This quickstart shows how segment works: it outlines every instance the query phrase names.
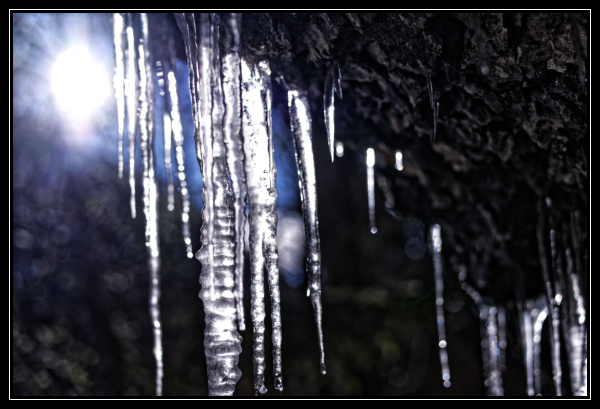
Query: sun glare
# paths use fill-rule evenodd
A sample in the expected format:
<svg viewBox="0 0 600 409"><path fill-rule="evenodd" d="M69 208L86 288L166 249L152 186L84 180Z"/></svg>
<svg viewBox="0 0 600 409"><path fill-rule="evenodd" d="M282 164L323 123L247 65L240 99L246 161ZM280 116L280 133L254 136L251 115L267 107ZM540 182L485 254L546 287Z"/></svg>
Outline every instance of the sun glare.
<svg viewBox="0 0 600 409"><path fill-rule="evenodd" d="M77 121L88 120L96 110L102 106L110 93L111 88L109 75L103 70L103 66L93 59L88 48L83 46L74 46L59 54L53 65L51 73L51 85L55 100L58 108L71 119Z"/></svg>

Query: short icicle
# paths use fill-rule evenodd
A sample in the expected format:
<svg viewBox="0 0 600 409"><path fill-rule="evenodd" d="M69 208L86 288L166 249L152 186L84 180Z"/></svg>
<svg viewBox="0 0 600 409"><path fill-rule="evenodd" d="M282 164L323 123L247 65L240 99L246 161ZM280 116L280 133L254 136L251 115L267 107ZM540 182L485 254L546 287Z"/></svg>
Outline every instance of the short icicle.
<svg viewBox="0 0 600 409"><path fill-rule="evenodd" d="M117 103L118 137L118 176L121 180L123 176L123 141L124 133L125 111L125 97L124 93L125 79L125 58L122 41L124 28L124 21L123 16L119 13L113 13L114 42L115 50L115 70L114 79L115 95Z"/></svg>
<svg viewBox="0 0 600 409"><path fill-rule="evenodd" d="M450 370L448 361L446 333L445 332L444 305L443 291L444 293L443 272L443 268L441 256L442 245L441 228L438 224L434 224L430 230L431 249L433 258L435 281L436 303L437 329L438 327L439 347L440 359L442 371L443 385L447 388L451 386L450 377Z"/></svg>
<svg viewBox="0 0 600 409"><path fill-rule="evenodd" d="M223 19L227 36L223 39L227 53L223 56L222 67L222 81L225 109L223 134L225 145L227 149L227 164L231 180L234 199L235 229L236 242L235 259L236 270L235 275L235 297L239 331L245 331L245 325L243 299L244 244L246 217L245 213L247 192L246 179L244 165L245 161L241 131L241 96L239 48L240 44L240 13L225 13Z"/></svg>
<svg viewBox="0 0 600 409"><path fill-rule="evenodd" d="M503 396L504 394L502 379L500 368L500 352L498 334L499 330L497 321L498 309L494 306L483 304L480 307L480 314L482 345L482 350L484 366L485 385L487 390L486 395L491 396Z"/></svg>
<svg viewBox="0 0 600 409"><path fill-rule="evenodd" d="M307 293L310 297L314 312L317 330L320 353L320 362L322 375L326 373L322 325L321 282L321 263L320 242L318 226L316 182L316 176L312 146L312 123L308 99L305 94L297 91L288 91L288 102L291 126L294 138L295 154L301 188L301 198L305 229L306 247L306 267L308 278L308 286Z"/></svg>
<svg viewBox="0 0 600 409"><path fill-rule="evenodd" d="M246 157L245 165L249 203L251 291L252 295L251 306L251 316L253 327L254 353L253 358L255 395L260 396L267 392L264 382L265 359L264 350L265 314L263 269L267 271L271 302L273 330L273 356L275 389L282 390L281 359L281 325L277 243L276 239L277 217L276 207L278 195L276 187L276 167L273 159L270 70L268 62L262 61L256 64L242 59L242 123L244 152Z"/></svg>
<svg viewBox="0 0 600 409"><path fill-rule="evenodd" d="M146 13L140 13L142 36L139 46L139 63L140 83L139 104L140 134L143 163L143 177L144 211L146 218L146 244L148 248L148 262L150 273L150 302L149 306L153 330L153 350L156 362L156 396L162 396L163 365L162 330L160 311L160 258L158 220L158 191L155 172L154 156L152 151L154 130L154 86L152 66L150 61L148 22Z"/></svg>
<svg viewBox="0 0 600 409"><path fill-rule="evenodd" d="M171 105L170 122L173 135L173 139L175 146L175 155L177 166L177 174L180 185L180 191L182 203L182 215L181 213L183 239L186 246L186 254L188 258L192 258L193 254L191 240L189 223L190 201L190 195L187 187L185 165L185 159L183 145L183 131L179 108L176 79L173 70L170 69L168 75L168 86Z"/></svg>
<svg viewBox="0 0 600 409"><path fill-rule="evenodd" d="M324 114L326 129L328 137L328 143L332 162L334 161L335 139L334 107L334 91L337 93L339 98L342 99L341 78L341 73L339 65L334 61L329 66L325 77L324 92Z"/></svg>
<svg viewBox="0 0 600 409"><path fill-rule="evenodd" d="M366 163L367 167L367 179L368 201L370 232L373 234L377 233L376 221L375 216L375 187L374 176L375 154L374 150L372 148L368 148L367 151Z"/></svg>
<svg viewBox="0 0 600 409"><path fill-rule="evenodd" d="M127 113L127 121L129 148L129 173L130 195L130 205L132 218L136 218L135 189L135 135L137 123L137 99L136 95L137 89L136 61L135 43L132 21L132 17L129 12L127 15L127 26L126 30L127 42L127 63L125 83L125 97Z"/></svg>

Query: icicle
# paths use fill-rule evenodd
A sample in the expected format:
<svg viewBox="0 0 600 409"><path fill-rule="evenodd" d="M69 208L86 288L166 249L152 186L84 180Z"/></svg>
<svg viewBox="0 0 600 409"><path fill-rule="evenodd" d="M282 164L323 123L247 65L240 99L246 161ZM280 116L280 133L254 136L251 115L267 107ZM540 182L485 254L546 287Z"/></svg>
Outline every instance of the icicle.
<svg viewBox="0 0 600 409"><path fill-rule="evenodd" d="M527 382L527 393L530 397L535 395L534 382L534 362L533 358L534 354L532 318L530 312L530 308L525 308L520 314L521 335Z"/></svg>
<svg viewBox="0 0 600 409"><path fill-rule="evenodd" d="M124 20L120 13L113 13L114 31L115 60L116 62L114 79L115 95L117 103L118 137L118 175L119 179L122 179L123 173L123 140L124 132L125 110L125 97L124 93L125 79L125 56L123 51L122 38L124 27Z"/></svg>
<svg viewBox="0 0 600 409"><path fill-rule="evenodd" d="M334 160L335 134L334 111L334 91L337 93L339 98L342 99L341 79L341 73L339 65L335 61L330 64L325 78L324 93L324 106L325 122L328 138L329 147L332 163Z"/></svg>
<svg viewBox="0 0 600 409"><path fill-rule="evenodd" d="M562 370L560 363L560 345L559 322L559 313L557 301L561 298L555 298L553 284L547 262L544 240L544 228L545 224L542 212L542 204L540 200L538 204L538 217L536 233L538 244L538 249L545 287L548 305L551 316L551 332L552 336L551 339L552 355L553 377L555 385L557 396L562 396L561 387ZM550 205L549 199L547 198L548 205Z"/></svg>
<svg viewBox="0 0 600 409"><path fill-rule="evenodd" d="M272 137L270 69L268 62L264 61L254 64L242 59L242 117L244 141L245 167L249 199L250 249L251 289L252 294L251 315L254 331L254 383L256 395L264 394L267 390L264 384L265 359L264 354L264 320L265 314L263 269L267 270L271 296L273 331L273 353L275 388L282 391L281 362L281 327L277 246L276 235L277 218L276 207L278 194L276 187L276 166L273 158Z"/></svg>
<svg viewBox="0 0 600 409"><path fill-rule="evenodd" d="M373 234L377 233L377 230L375 218L375 203L374 180L375 151L371 148L367 148L367 157L366 161L367 167L367 179L368 197L369 219L371 233Z"/></svg>
<svg viewBox="0 0 600 409"><path fill-rule="evenodd" d="M208 13L200 13L198 44L199 85L200 119L201 132L198 136L200 140L196 142L197 150L200 144L203 150L201 155L203 183L202 191L203 199L203 223L207 224L206 233L206 240L203 240L203 247L206 247L207 260L203 265L203 271L206 263L211 303L216 300L214 277L214 242L215 208L213 177L214 158L213 153L213 125L212 110L213 106L212 83L213 46L212 41L212 23ZM200 257L200 251L195 256Z"/></svg>
<svg viewBox="0 0 600 409"><path fill-rule="evenodd" d="M241 15L237 13L226 13L224 19L227 35L224 49L228 51L223 58L222 69L225 112L223 134L227 152L227 164L231 178L234 201L236 248L235 263L236 267L235 280L235 296L239 330L244 331L245 327L243 300L244 243L246 218L245 214L247 190L244 166L245 161L241 131L241 108L240 59L239 55L240 33L240 21Z"/></svg>
<svg viewBox="0 0 600 409"><path fill-rule="evenodd" d="M174 210L174 191L172 169L172 164L171 160L172 156L172 126L168 108L166 93L165 78L166 76L164 72L162 61L157 61L156 64L157 73L160 97L161 96L164 102L163 123L164 147L164 162L167 175L167 181L168 185L167 192L168 193L167 200L167 208L170 212Z"/></svg>
<svg viewBox="0 0 600 409"><path fill-rule="evenodd" d="M174 73L171 69L168 74L168 86L171 104L170 122L173 135L173 140L175 144L175 154L177 165L177 175L179 180L182 205L182 229L184 242L186 245L186 252L188 259L193 257L189 224L190 198L186 180L185 165L183 143L183 132L178 103L177 84Z"/></svg>
<svg viewBox="0 0 600 409"><path fill-rule="evenodd" d="M339 141L335 143L335 145L336 155L339 157L343 157L344 155L344 144L341 142Z"/></svg>
<svg viewBox="0 0 600 409"><path fill-rule="evenodd" d="M322 321L321 286L321 262L320 243L318 226L316 182L316 176L312 146L312 124L309 105L306 95L297 91L288 91L288 102L291 126L294 137L294 142L301 192L302 207L305 227L306 247L306 268L308 275L308 285L307 292L310 296L313 307L317 328L318 339L320 351L320 362L322 375L326 373L323 339Z"/></svg>
<svg viewBox="0 0 600 409"><path fill-rule="evenodd" d="M475 33L475 38L478 55L479 61L479 69L481 73L486 77L489 73L489 66L486 59L484 49L484 36L483 32L481 28L480 19L480 13L474 13L473 16L474 29Z"/></svg>
<svg viewBox="0 0 600 409"><path fill-rule="evenodd" d="M500 349L499 364L499 368L502 373L506 370L506 350L507 346L506 333L506 312L504 307L500 306L498 309L498 317L497 315L498 323L498 344Z"/></svg>
<svg viewBox="0 0 600 409"><path fill-rule="evenodd" d="M334 61L333 65L334 75L334 88L336 93L340 99L343 99L342 89L341 84L341 80L342 80L340 67L338 63Z"/></svg>
<svg viewBox="0 0 600 409"><path fill-rule="evenodd" d="M395 169L399 171L402 171L403 169L403 156L401 151L396 151L395 156L395 161L396 159L395 165Z"/></svg>
<svg viewBox="0 0 600 409"><path fill-rule="evenodd" d="M139 64L140 84L139 103L140 137L144 171L143 175L144 211L146 218L146 244L148 248L148 261L150 273L150 312L153 328L153 339L154 343L153 350L156 362L156 396L162 396L163 364L162 329L159 304L160 298L160 259L158 221L158 190L156 180L154 160L152 149L154 130L154 94L152 64L150 64L148 22L146 13L141 13L142 38L139 45Z"/></svg>
<svg viewBox="0 0 600 409"><path fill-rule="evenodd" d="M135 191L135 134L137 122L137 108L136 93L137 83L135 53L135 45L134 34L132 24L132 18L130 12L127 15L127 26L126 30L127 38L127 68L125 89L125 93L127 113L128 128L129 148L129 181L131 193L130 198L130 203L132 218L136 218Z"/></svg>
<svg viewBox="0 0 600 409"><path fill-rule="evenodd" d="M441 256L442 244L441 227L435 223L430 230L430 236L433 259L435 280L436 304L437 327L438 329L440 361L441 362L443 383L446 388L451 387L450 377L450 373L447 350L446 351L447 343L445 330L444 307L443 309L444 300L443 296L444 286L442 274L443 274L443 268Z"/></svg>
<svg viewBox="0 0 600 409"><path fill-rule="evenodd" d="M207 14L200 14L200 44L201 56L197 55L196 28L193 14L188 13L184 15L176 13L176 18L186 43L186 51L190 68L190 87L194 117L196 150L203 175L203 224L201 230L202 247L195 256L202 264L202 272L200 278L201 290L199 295L204 304L206 325L204 342L210 395L232 395L241 372L237 366L241 349L241 338L236 328L235 300L233 295L235 271L234 255L235 245L235 232L232 227L233 211L231 204L232 196L225 160L225 149L221 134L214 135L212 108L213 107L214 55L213 21ZM174 98L172 104L173 129L177 148L182 148L179 143L180 121L176 112L177 102ZM169 78L173 87L170 91L172 98L176 95L174 76L170 71ZM183 164L183 150L178 156L178 164ZM186 222L187 211L185 204L182 219ZM180 166L179 171L180 178L186 176ZM219 122L219 113L216 111L215 122ZM198 63L202 69L197 71ZM198 107L198 98L201 102Z"/></svg>
<svg viewBox="0 0 600 409"><path fill-rule="evenodd" d="M498 335L498 330L497 317L498 311L496 307L483 304L480 307L480 318L482 329L482 349L485 373L485 385L487 389L486 395L491 396L503 396L504 394L502 379L499 362L500 354Z"/></svg>
<svg viewBox="0 0 600 409"><path fill-rule="evenodd" d="M535 393L537 395L541 395L541 341L543 324L548 315L549 310L548 310L544 296L542 295L532 302L532 307L530 314L533 324L533 369Z"/></svg>
<svg viewBox="0 0 600 409"><path fill-rule="evenodd" d="M194 139L196 146L196 151L197 157L201 170L203 169L202 160L202 153L201 130L200 123L201 119L199 97L199 92L200 82L198 66L198 49L196 33L195 21L193 13L174 13L175 18L183 37L188 63L190 92L192 111L194 123Z"/></svg>
<svg viewBox="0 0 600 409"><path fill-rule="evenodd" d="M434 116L434 129L431 141L435 141L437 128L437 122L439 106L439 102L435 102L434 95L433 86L430 73L427 73L426 76L429 95L431 108L432 108ZM423 70L425 69L421 62L419 61L420 66Z"/></svg>

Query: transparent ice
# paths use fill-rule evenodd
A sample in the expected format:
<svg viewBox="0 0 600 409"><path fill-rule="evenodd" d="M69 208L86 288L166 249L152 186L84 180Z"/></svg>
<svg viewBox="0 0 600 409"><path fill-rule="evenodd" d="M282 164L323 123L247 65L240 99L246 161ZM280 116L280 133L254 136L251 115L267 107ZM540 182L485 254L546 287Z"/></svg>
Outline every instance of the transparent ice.
<svg viewBox="0 0 600 409"><path fill-rule="evenodd" d="M288 91L288 102L291 126L294 137L294 142L300 187L302 209L304 220L306 244L306 268L308 275L308 284L307 293L310 297L314 312L317 330L320 353L321 371L324 375L326 371L323 341L321 291L321 260L320 243L318 226L316 182L316 176L312 146L312 123L307 95L296 91Z"/></svg>

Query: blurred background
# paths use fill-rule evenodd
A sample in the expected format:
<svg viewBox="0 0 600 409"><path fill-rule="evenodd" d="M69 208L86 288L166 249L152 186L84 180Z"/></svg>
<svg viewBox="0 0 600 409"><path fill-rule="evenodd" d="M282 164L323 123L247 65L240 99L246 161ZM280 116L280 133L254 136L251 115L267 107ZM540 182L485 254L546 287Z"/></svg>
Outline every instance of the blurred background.
<svg viewBox="0 0 600 409"><path fill-rule="evenodd" d="M12 396L152 396L154 392L154 363L148 301L148 276L141 196L138 188L138 218L130 218L127 165L122 180L117 177L117 119L113 83L114 52L111 14L13 14L11 216ZM420 219L399 220L385 210L383 189L376 189L377 234L371 234L368 219L365 155L347 143L343 155L330 162L322 114L313 114L313 147L316 163L323 278L323 319L327 375L320 375L316 329L309 299L305 296L304 243L298 183L285 91L274 82L273 116L278 189L279 239L283 334L283 396L481 396L485 394L479 315L471 298L461 289L455 271L445 268L445 309L451 388L443 387L439 355L433 265L426 241L429 227ZM160 190L160 223L165 396L206 396L207 382L203 342L204 318L202 302L198 297L201 265L194 259L187 259L181 235L181 198L176 194L175 211L167 211L165 169L161 157L156 157ZM195 158L186 62L178 58L176 66L184 131L188 185L192 198L190 221L194 253L199 249L201 175ZM526 381L516 307L511 300L505 303L507 318L507 349L504 387L506 396L526 396ZM242 374L235 395L252 396L252 330L246 329L239 364ZM542 394L552 394L549 344L544 333L542 345ZM268 395L282 395L272 387L272 366L267 364ZM161 118L157 118L156 147L162 146ZM136 170L137 187L141 187L141 163ZM270 357L270 333L267 329L266 348ZM249 287L244 298L249 312Z"/></svg>

